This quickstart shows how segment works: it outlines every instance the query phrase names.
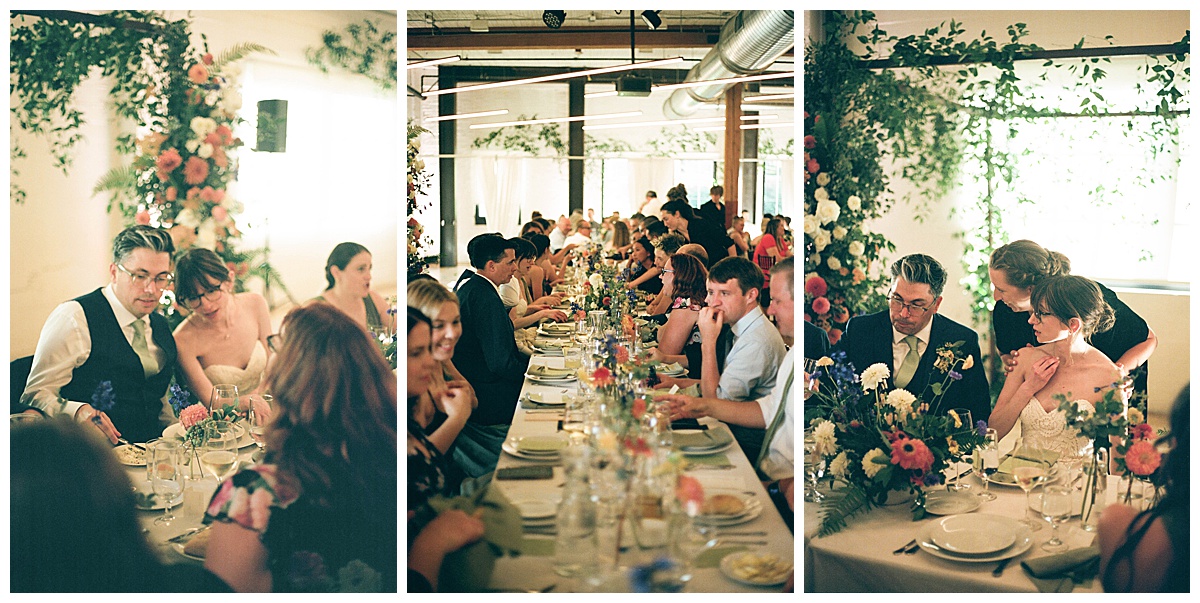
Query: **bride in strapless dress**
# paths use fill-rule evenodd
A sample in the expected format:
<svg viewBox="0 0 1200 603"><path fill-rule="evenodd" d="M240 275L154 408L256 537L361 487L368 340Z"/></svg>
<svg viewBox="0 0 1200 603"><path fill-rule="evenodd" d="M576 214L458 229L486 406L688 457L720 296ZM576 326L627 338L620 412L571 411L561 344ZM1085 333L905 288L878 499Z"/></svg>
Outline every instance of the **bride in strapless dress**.
<svg viewBox="0 0 1200 603"><path fill-rule="evenodd" d="M233 275L216 254L208 249L190 249L178 258L176 268L176 297L179 304L191 313L174 331L181 371L186 378L188 389L203 403L208 403L214 384L236 384L243 409L251 402L258 400L269 355L267 341L272 329L267 302L262 296L251 292L233 293Z"/></svg>
<svg viewBox="0 0 1200 603"><path fill-rule="evenodd" d="M1065 414L1058 410L1060 395L1077 402L1082 409L1093 412L1111 384L1122 380L1124 374L1105 355L1086 341L1091 334L1112 327L1113 311L1103 300L1099 288L1094 282L1079 276L1066 275L1046 278L1033 288L1031 302L1034 309L1030 321L1040 346L1021 352L1015 369L1009 374L988 422L1002 438L1020 421L1022 438L1037 438L1042 447L1056 451L1066 458L1077 457L1086 452L1091 442L1066 425Z"/></svg>

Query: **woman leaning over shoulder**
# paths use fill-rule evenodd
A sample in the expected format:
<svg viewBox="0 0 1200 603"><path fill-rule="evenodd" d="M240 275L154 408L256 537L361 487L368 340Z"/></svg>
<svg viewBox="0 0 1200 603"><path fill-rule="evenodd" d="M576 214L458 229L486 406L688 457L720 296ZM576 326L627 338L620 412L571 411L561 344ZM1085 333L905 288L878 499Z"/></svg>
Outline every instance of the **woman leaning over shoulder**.
<svg viewBox="0 0 1200 603"><path fill-rule="evenodd" d="M327 289L314 300L326 302L345 313L369 331L376 328L385 328L390 332L395 332L395 317L387 313L388 306L384 297L370 288L371 283L372 255L366 248L357 243L345 242L337 245L329 255L325 269Z"/></svg>
<svg viewBox="0 0 1200 603"><path fill-rule="evenodd" d="M263 464L246 467L220 485L206 511L204 522L213 524L205 567L240 592L286 592L354 589L393 592L397 591L397 404L395 375L370 335L344 313L327 304L312 304L292 309L271 341L276 352L269 366L266 385L276 398L275 414L265 433L267 453Z"/></svg>

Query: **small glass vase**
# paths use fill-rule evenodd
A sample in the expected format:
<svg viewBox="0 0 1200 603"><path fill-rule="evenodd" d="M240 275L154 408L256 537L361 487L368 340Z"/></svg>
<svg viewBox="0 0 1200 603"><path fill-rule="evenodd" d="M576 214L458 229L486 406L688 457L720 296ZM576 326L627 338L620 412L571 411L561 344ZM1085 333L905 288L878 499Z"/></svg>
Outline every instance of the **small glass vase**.
<svg viewBox="0 0 1200 603"><path fill-rule="evenodd" d="M1121 479L1117 493L1117 502L1134 508L1139 511L1151 508L1157 504L1157 489L1149 477L1138 476L1128 471Z"/></svg>
<svg viewBox="0 0 1200 603"><path fill-rule="evenodd" d="M1083 529L1094 533L1098 528L1100 515L1106 500L1106 495L1109 460L1109 450L1105 448L1095 448L1090 456L1090 461L1086 462L1084 468L1082 505L1080 518Z"/></svg>

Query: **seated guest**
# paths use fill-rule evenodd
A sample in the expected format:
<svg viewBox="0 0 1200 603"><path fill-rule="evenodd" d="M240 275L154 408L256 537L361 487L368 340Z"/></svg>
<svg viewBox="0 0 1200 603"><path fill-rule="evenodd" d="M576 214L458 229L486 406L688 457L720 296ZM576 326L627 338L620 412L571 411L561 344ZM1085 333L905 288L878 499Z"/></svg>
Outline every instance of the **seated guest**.
<svg viewBox="0 0 1200 603"><path fill-rule="evenodd" d="M653 359L666 363L678 362L698 377L700 373L700 334L696 326L701 310L704 306L706 269L696 258L683 254L675 254L668 259L662 273L664 288L674 292L675 302L668 308L666 321L657 331L657 346L651 349ZM695 363L689 363L689 356L695 359Z"/></svg>
<svg viewBox="0 0 1200 603"><path fill-rule="evenodd" d="M1032 288L1043 279L1057 275L1070 274L1070 261L1062 254L1045 249L1033 241L1017 240L997 248L991 255L988 270L997 302L993 311L993 325L996 344L1004 359L1006 372L1011 372L1023 348L1038 345L1030 320L1030 299ZM1144 319L1122 302L1110 288L1098 283L1104 301L1115 312L1115 321L1111 329L1094 334L1089 343L1134 376L1134 393L1146 394L1148 381L1148 359L1157 347L1157 338Z"/></svg>
<svg viewBox="0 0 1200 603"><path fill-rule="evenodd" d="M794 519L794 503L785 495L794 478L794 457L795 398L791 395L794 378L794 347L783 356L776 373L773 386L768 395L756 398L752 403L721 397L693 397L678 395L668 395L661 397L670 403L672 418L712 416L728 424L754 429L766 429L762 447L750 456L759 475L767 484L768 493L791 529ZM774 295L766 313L775 318L779 336L786 340L794 339L794 260L789 258L776 264L772 269ZM719 264L713 268L719 274Z"/></svg>
<svg viewBox="0 0 1200 603"><path fill-rule="evenodd" d="M663 236L654 242L655 247L654 256L654 264L660 271L659 279L663 284L661 291L648 302L646 312L649 316L655 317L666 314L676 299L671 287L667 285L664 275L661 271L665 268L668 258L686 244L686 240L680 235L672 233Z"/></svg>
<svg viewBox="0 0 1200 603"><path fill-rule="evenodd" d="M563 248L566 243L566 239L571 231L571 221L565 216L561 215L550 232L546 233L550 240L550 248L553 253L557 253Z"/></svg>
<svg viewBox="0 0 1200 603"><path fill-rule="evenodd" d="M549 239L544 235L533 234L523 237L535 246L535 257L530 266L525 277L530 286L534 299L541 299L549 296L556 300L555 305L561 302L561 296L551 295L552 285L562 281L561 275L551 262L549 251Z"/></svg>
<svg viewBox="0 0 1200 603"><path fill-rule="evenodd" d="M179 368L186 379L188 388L201 402L208 402L214 384L232 384L237 386L239 398L248 402L262 391L261 384L268 358L267 338L273 331L267 302L261 295L251 292L233 293L233 274L215 252L199 247L186 250L177 258L175 295L178 303L191 312L175 329L174 335L178 351Z"/></svg>
<svg viewBox="0 0 1200 603"><path fill-rule="evenodd" d="M709 266L708 259L708 255L705 249L701 245L693 243L688 243L679 248L678 253L688 254L694 256L707 266Z"/></svg>
<svg viewBox="0 0 1200 603"><path fill-rule="evenodd" d="M407 288L407 300L409 307L420 311L431 320L431 348L434 366L429 376L430 384L426 391L416 393L416 400L409 415L443 454L450 452L452 444L478 402L474 390L453 364L453 351L462 333L458 301L454 294L435 280L411 281ZM411 376L409 386L413 387Z"/></svg>
<svg viewBox="0 0 1200 603"><path fill-rule="evenodd" d="M163 428L175 420L165 394L175 372L177 351L167 320L156 312L162 292L173 283L172 267L173 241L166 230L139 225L122 230L114 240L109 285L56 306L42 329L21 401L49 415L61 414L92 425L116 445L119 436L133 442L144 442L161 435ZM101 382L110 382L114 402L109 409L94 408L90 403Z"/></svg>
<svg viewBox="0 0 1200 603"><path fill-rule="evenodd" d="M213 525L204 566L239 592L361 590L392 593L397 591L397 400L395 376L376 343L362 326L328 304L312 304L295 308L284 317L268 371L266 387L276 398L275 414L265 433L266 455L263 464L245 467L220 484L205 512L204 523Z"/></svg>
<svg viewBox="0 0 1200 603"><path fill-rule="evenodd" d="M1190 385L1185 387L1175 401L1170 414L1170 432L1158 440L1157 445L1169 447L1158 470L1165 493L1152 508L1140 511L1124 505L1111 505L1104 509L1100 519L1098 534L1100 553L1100 575L1105 592L1190 592L1190 576L1190 389Z"/></svg>
<svg viewBox="0 0 1200 603"><path fill-rule="evenodd" d="M791 255L791 251L784 237L784 223L781 218L777 217L768 221L767 228L755 249L753 260L759 267L766 271L778 261ZM764 306L769 303L769 284L764 284L764 288L768 293L762 301Z"/></svg>
<svg viewBox="0 0 1200 603"><path fill-rule="evenodd" d="M764 213L759 228L759 234L751 239L750 244L750 257L752 257L758 245L761 241L762 234L767 232L767 225L771 218L776 217L772 214L768 213Z"/></svg>
<svg viewBox="0 0 1200 603"><path fill-rule="evenodd" d="M654 190L649 190L645 195L644 200L638 204L637 211L644 214L649 215L657 214L658 209L660 205L658 201L657 194Z"/></svg>
<svg viewBox="0 0 1200 603"><path fill-rule="evenodd" d="M773 327L758 304L759 284L763 280L762 270L745 258L730 257L715 263L707 277L706 307L701 309L697 322L701 342L702 366L699 382L702 397L744 401L760 399L768 395L774 386L778 368L787 351L779 331ZM756 454L762 446L763 430L732 425L731 430L748 457ZM732 335L732 343L725 355L723 368L718 365L718 346L723 346L720 335L724 325L728 325ZM693 380L665 378L657 387L689 386Z"/></svg>
<svg viewBox="0 0 1200 603"><path fill-rule="evenodd" d="M605 254L613 259L619 260L624 259L629 252L632 244L628 226L622 220L617 220L612 224L611 231L612 237L610 241L606 242L604 250Z"/></svg>
<svg viewBox="0 0 1200 603"><path fill-rule="evenodd" d="M566 321L566 313L550 307L556 303L558 298L549 296L534 300L531 288L528 283L527 276L535 257L536 249L532 243L523 238L513 238L508 240L513 247L517 260L517 267L511 279L499 287L500 297L516 330L534 325L545 319L560 321Z"/></svg>
<svg viewBox="0 0 1200 603"><path fill-rule="evenodd" d="M519 235L523 237L531 233L540 234L545 234L541 223L536 221L530 221L523 225Z"/></svg>
<svg viewBox="0 0 1200 603"><path fill-rule="evenodd" d="M726 232L734 242L737 252L737 257L749 257L748 253L750 237L749 233L744 231L745 219L741 216L735 216L731 222L731 226Z"/></svg>
<svg viewBox="0 0 1200 603"><path fill-rule="evenodd" d="M655 264L654 249L648 238L642 237L633 244L631 256L625 271L625 288L630 289L637 289L652 294L657 294L662 290L661 271Z"/></svg>
<svg viewBox="0 0 1200 603"><path fill-rule="evenodd" d="M230 592L229 587L207 571L191 563L166 565L143 535L130 476L95 429L76 424L61 416L49 420L25 422L11 427L10 486L10 587L12 592L140 592Z"/></svg>
<svg viewBox="0 0 1200 603"><path fill-rule="evenodd" d="M575 231L565 239L564 245L585 246L589 245L592 241L592 228L591 223L586 220L581 219L576 222Z"/></svg>
<svg viewBox="0 0 1200 603"><path fill-rule="evenodd" d="M645 217L642 213L634 213L629 219L629 227L631 235L631 238L635 240L641 236L644 236L642 230L644 226L643 224Z"/></svg>
<svg viewBox="0 0 1200 603"><path fill-rule="evenodd" d="M346 242L337 245L328 257L325 272L327 289L313 300L328 303L345 313L366 329L386 328L390 332L395 332L395 318L387 313L388 305L383 296L370 288L371 280L372 256L366 248L356 243Z"/></svg>
<svg viewBox="0 0 1200 603"><path fill-rule="evenodd" d="M973 367L969 369L956 369L964 376L952 386L950 396L941 400L943 408L930 408L930 414L942 414L952 408L965 407L971 411L973 419L978 420L990 416L991 406L989 388L980 360L978 336L973 330L937 313L946 279L946 272L938 261L928 255L914 254L902 258L891 265L892 282L889 291L889 310L852 318L835 349L845 351L857 374L874 363L884 363L889 369L889 387L903 388L923 399L926 388L933 383L940 383L945 375L934 371L937 350L944 345L964 341L958 352L972 359Z"/></svg>
<svg viewBox="0 0 1200 603"><path fill-rule="evenodd" d="M516 344L513 326L500 298L498 286L509 280L516 268L515 253L510 242L498 237L485 237L478 240L469 259L476 270L456 291L459 301L463 332L454 352L454 363L474 388L479 402L459 437L454 456L471 478L489 474L494 470L515 409L528 364L528 358L522 354Z"/></svg>
<svg viewBox="0 0 1200 603"><path fill-rule="evenodd" d="M726 233L723 223L719 225L694 214L692 208L685 199L674 199L664 204L660 211L662 220L669 228L685 237L691 242L701 245L706 251L709 267L725 257L737 255L734 243Z"/></svg>
<svg viewBox="0 0 1200 603"><path fill-rule="evenodd" d="M438 374L437 362L431 349L431 324L424 314L410 306L408 310L408 365L407 385L409 414L407 422L408 491L407 498L408 520L408 592L431 592L436 589L440 568L445 555L481 539L484 525L478 518L454 509L436 516L425 503L435 495L452 496L457 492L453 485L455 469L444 454L446 449L434 441L436 434L427 436L415 416L422 397L428 395Z"/></svg>

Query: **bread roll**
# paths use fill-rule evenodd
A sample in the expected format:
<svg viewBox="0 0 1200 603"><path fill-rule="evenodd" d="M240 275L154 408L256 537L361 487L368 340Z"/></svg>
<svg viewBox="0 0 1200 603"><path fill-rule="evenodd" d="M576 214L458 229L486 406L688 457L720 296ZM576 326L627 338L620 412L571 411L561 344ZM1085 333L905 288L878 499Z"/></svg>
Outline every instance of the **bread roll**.
<svg viewBox="0 0 1200 603"><path fill-rule="evenodd" d="M206 557L206 552L209 540L211 534L211 530L207 529L197 533L191 538L187 542L184 546L184 552L189 555L202 558Z"/></svg>
<svg viewBox="0 0 1200 603"><path fill-rule="evenodd" d="M745 505L739 497L727 494L719 494L707 498L702 508L702 512L707 515L738 515L745 511Z"/></svg>

